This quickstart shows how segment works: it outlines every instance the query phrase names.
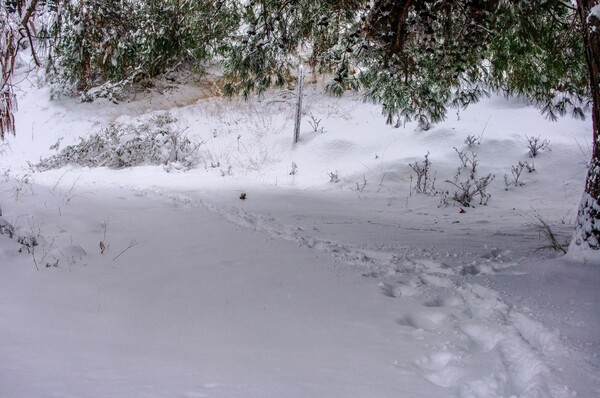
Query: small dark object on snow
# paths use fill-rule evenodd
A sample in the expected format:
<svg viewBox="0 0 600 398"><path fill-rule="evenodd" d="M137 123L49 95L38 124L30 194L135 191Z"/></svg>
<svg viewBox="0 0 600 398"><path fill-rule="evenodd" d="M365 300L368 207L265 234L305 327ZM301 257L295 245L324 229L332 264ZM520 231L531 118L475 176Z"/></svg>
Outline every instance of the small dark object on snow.
<svg viewBox="0 0 600 398"><path fill-rule="evenodd" d="M240 199L242 200L246 200L247 199L246 194L247 193L241 193L240 195Z"/></svg>
<svg viewBox="0 0 600 398"><path fill-rule="evenodd" d="M460 208L459 213L462 214L467 212L462 208Z"/></svg>

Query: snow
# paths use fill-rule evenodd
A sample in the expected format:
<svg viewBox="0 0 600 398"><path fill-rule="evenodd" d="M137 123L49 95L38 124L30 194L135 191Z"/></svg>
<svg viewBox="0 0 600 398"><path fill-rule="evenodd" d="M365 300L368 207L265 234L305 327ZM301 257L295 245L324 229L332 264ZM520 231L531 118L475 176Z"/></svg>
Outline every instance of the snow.
<svg viewBox="0 0 600 398"><path fill-rule="evenodd" d="M48 101L48 88L31 85L29 79L19 85L18 135L0 145L0 226L13 225L18 236L34 235L40 242L31 252L6 234L0 236L0 396L13 398L60 397L453 397L468 398L591 397L600 395L599 283L600 258L589 252L586 258L537 250L547 244L534 226L537 215L548 221L561 240L571 236L590 154L591 122L566 119L548 123L537 110L517 99L489 98L425 132L412 123L397 129L385 125L379 109L352 96L334 100L307 85L300 144L292 146L294 99L290 93L271 93L261 101L223 100L191 85L139 95L135 100L116 105L104 100L83 104L71 99ZM167 111L189 136L203 141L201 166L191 169L145 165L120 170L74 166L34 173L28 165L58 152L49 148L61 138L59 150L115 122L138 126ZM478 175L495 174L488 206L439 206L440 198L412 193L409 162L420 161L429 151L438 189L448 189L460 163L453 147L466 151L465 136L481 136L481 144L472 148L479 160ZM524 185L505 188L502 179L518 161L535 163L536 172L522 174ZM550 140L550 149L530 159L525 135ZM324 131L313 131L307 121L312 114ZM330 183L329 172L338 172L340 182ZM99 242L110 248L102 255Z"/></svg>
<svg viewBox="0 0 600 398"><path fill-rule="evenodd" d="M589 15L589 18L594 17L600 20L600 4L597 4L591 8Z"/></svg>

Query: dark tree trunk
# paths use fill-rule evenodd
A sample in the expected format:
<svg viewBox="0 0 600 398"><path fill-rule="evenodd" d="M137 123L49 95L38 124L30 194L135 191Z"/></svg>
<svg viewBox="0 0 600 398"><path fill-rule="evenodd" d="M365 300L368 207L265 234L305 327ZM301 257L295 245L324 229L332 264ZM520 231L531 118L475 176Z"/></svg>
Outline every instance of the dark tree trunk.
<svg viewBox="0 0 600 398"><path fill-rule="evenodd" d="M586 59L590 76L590 85L592 98L593 148L592 158L587 177L585 190L578 214L574 243L583 248L591 248L600 251L600 8L600 0L578 0L578 12L583 28L583 36ZM592 8L597 12L592 14Z"/></svg>
<svg viewBox="0 0 600 398"><path fill-rule="evenodd" d="M19 49L22 40L27 40L30 44L31 54L37 65L40 65L33 42L32 35L32 28L30 28L30 22L38 4L38 0L31 0L28 4L22 1L8 1L5 3L8 10L13 13L18 13L19 20L19 26L15 27L3 20L0 28L0 35L6 44L0 49L0 141L3 140L6 134L15 134L15 127L14 112L17 106L16 99L13 90L13 83L12 79Z"/></svg>

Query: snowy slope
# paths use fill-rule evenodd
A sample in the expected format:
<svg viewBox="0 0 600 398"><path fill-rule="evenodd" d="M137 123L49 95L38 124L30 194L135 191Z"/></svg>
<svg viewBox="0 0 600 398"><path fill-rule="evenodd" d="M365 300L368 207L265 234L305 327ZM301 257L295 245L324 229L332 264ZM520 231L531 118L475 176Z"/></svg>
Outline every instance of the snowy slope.
<svg viewBox="0 0 600 398"><path fill-rule="evenodd" d="M547 244L535 226L538 215L563 238L568 238L582 190L591 134L590 121L545 121L534 108L517 100L494 97L457 114L426 132L411 124L396 129L385 125L377 108L352 97L335 100L308 89L301 143L292 146L292 99L287 93L273 93L262 100L248 103L209 97L190 86L160 94L148 92L129 103L79 103L70 99L49 102L47 90L30 87L25 80L19 100L18 135L0 146L0 203L4 218L23 236L35 235L40 243L31 254L14 240L0 234L0 314L0 396L5 397L348 397L593 397L600 394L599 292L600 262L592 258L585 263L537 249ZM114 122L138 126L167 111L187 135L202 141L200 166L190 170L151 165L119 170L73 166L35 173L27 165L62 149ZM421 161L428 151L438 189L453 189L450 184L460 163L455 149L468 152L464 140L469 134L482 139L475 148L479 176L494 174L487 206L440 205L440 197L415 193L410 162ZM522 174L523 185L506 188L502 178L519 162L535 163L536 172ZM525 135L550 140L550 150L530 159ZM315 132L307 123L321 120ZM101 254L100 241L110 249ZM338 175L339 181L331 182L330 173Z"/></svg>

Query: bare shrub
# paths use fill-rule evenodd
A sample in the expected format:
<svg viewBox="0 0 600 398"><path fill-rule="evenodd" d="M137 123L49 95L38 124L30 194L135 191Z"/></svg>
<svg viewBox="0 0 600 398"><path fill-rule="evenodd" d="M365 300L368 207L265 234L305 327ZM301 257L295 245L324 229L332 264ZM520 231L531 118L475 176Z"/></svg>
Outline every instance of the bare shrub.
<svg viewBox="0 0 600 398"><path fill-rule="evenodd" d="M106 219L101 225L101 227L103 231L103 236L99 243L99 245L100 253L103 254L108 251L110 247L110 243L107 242L107 233L109 221L109 219Z"/></svg>
<svg viewBox="0 0 600 398"><path fill-rule="evenodd" d="M333 183L338 183L340 180L339 175L337 170L334 172L329 172L328 175L330 178L330 182Z"/></svg>
<svg viewBox="0 0 600 398"><path fill-rule="evenodd" d="M467 207L471 206L473 200L477 197L479 197L479 205L486 205L492 195L486 192L489 185L494 180L494 175L490 174L484 177L478 178L469 178L465 180L460 180L457 175L453 181L447 180L445 181L455 187L456 189L453 195L453 200Z"/></svg>
<svg viewBox="0 0 600 398"><path fill-rule="evenodd" d="M438 205L438 208L445 207L449 206L450 202L450 195L449 191L438 191L438 194L440 198L440 201Z"/></svg>
<svg viewBox="0 0 600 398"><path fill-rule="evenodd" d="M469 173L471 178L474 179L477 172L477 167L479 163L477 159L477 154L473 151L468 152L463 150L458 150L455 146L454 149L458 156L461 163L461 165L458 169L458 174L461 174L462 171L466 169Z"/></svg>
<svg viewBox="0 0 600 398"><path fill-rule="evenodd" d="M21 176L16 176L15 179L16 184L13 188L14 192L14 198L16 202L23 197L29 195L33 195L34 193L33 189L32 178L30 174L25 174Z"/></svg>
<svg viewBox="0 0 600 398"><path fill-rule="evenodd" d="M367 181L366 176L363 175L363 179L362 182L356 182L356 191L362 193L366 187L367 185Z"/></svg>
<svg viewBox="0 0 600 398"><path fill-rule="evenodd" d="M526 136L528 143L529 155L533 158L537 156L539 152L544 150L549 151L550 149L550 141L546 139L541 140L541 136L535 137L530 137Z"/></svg>
<svg viewBox="0 0 600 398"><path fill-rule="evenodd" d="M469 135L465 138L464 142L470 150L481 145L481 136Z"/></svg>
<svg viewBox="0 0 600 398"><path fill-rule="evenodd" d="M296 163L292 161L290 171L288 174L294 176L298 173L298 167Z"/></svg>
<svg viewBox="0 0 600 398"><path fill-rule="evenodd" d="M424 160L420 162L416 161L413 163L409 163L410 168L413 170L416 175L415 193L424 193L430 195L435 195L435 185L436 177L430 175L431 169L431 162L429 158L430 153L429 152L424 156ZM413 177L411 175L411 182Z"/></svg>
<svg viewBox="0 0 600 398"><path fill-rule="evenodd" d="M535 166L532 162L531 166L528 162L523 162L519 161L518 164L511 166L511 178L506 174L504 175L505 191L509 189L511 185L516 187L517 186L521 186L526 185L521 180L521 175L525 169L530 173L535 172Z"/></svg>
<svg viewBox="0 0 600 398"><path fill-rule="evenodd" d="M314 132L323 133L325 132L324 127L320 126L322 119L317 119L315 115L313 113L309 113L309 118L308 122Z"/></svg>

